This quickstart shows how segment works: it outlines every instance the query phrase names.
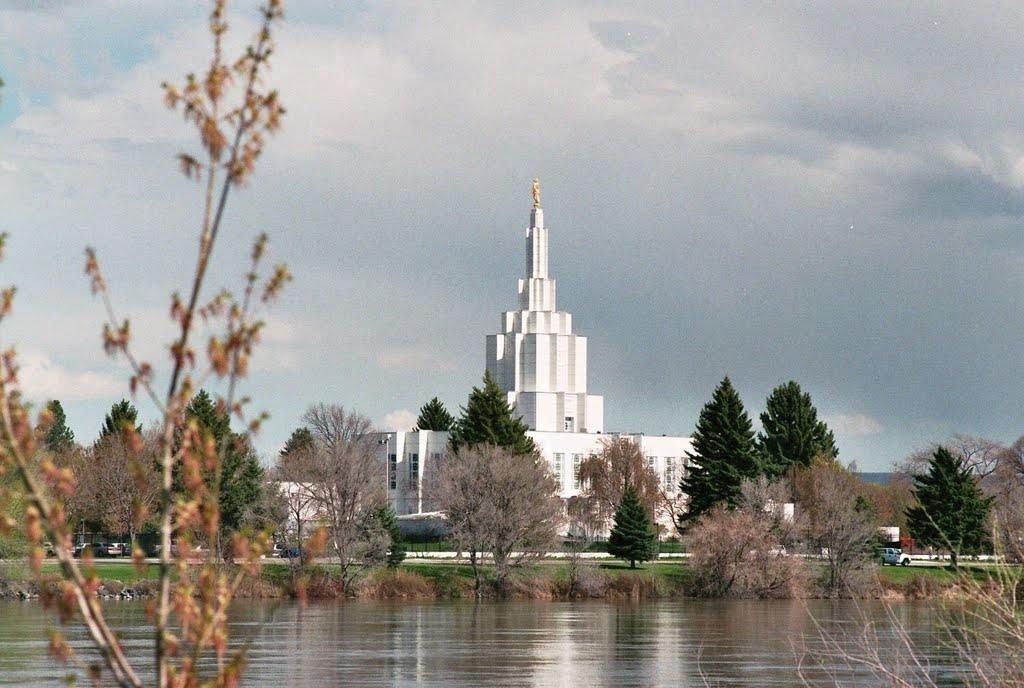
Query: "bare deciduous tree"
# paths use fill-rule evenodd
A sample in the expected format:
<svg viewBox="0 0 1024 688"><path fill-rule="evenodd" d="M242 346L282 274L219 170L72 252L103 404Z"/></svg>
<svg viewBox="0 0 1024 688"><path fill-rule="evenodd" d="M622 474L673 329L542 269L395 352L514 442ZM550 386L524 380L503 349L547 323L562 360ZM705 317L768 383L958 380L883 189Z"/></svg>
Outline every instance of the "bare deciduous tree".
<svg viewBox="0 0 1024 688"><path fill-rule="evenodd" d="M914 452L896 466L898 472L913 475L924 473L936 449L941 446L947 448L956 458L962 458L966 465L980 478L984 479L995 471L1000 459L1006 448L1003 444L993 440L955 432L947 441L939 443L930 443L928 447Z"/></svg>
<svg viewBox="0 0 1024 688"><path fill-rule="evenodd" d="M568 499L566 503L566 531L565 549L569 582L569 597L575 597L579 594L585 568L583 555L604 528L604 522L595 512L593 502L582 497L576 496Z"/></svg>
<svg viewBox="0 0 1024 688"><path fill-rule="evenodd" d="M627 485L632 485L637 489L641 502L654 517L663 507L663 496L659 479L650 467L637 442L627 437L603 438L601 450L585 459L580 465L579 472L583 496L593 503L593 512L607 525L622 500Z"/></svg>
<svg viewBox="0 0 1024 688"><path fill-rule="evenodd" d="M159 454L159 429L153 429L139 436L133 428L127 428L124 432L108 435L84 451L84 464L79 472L78 493L79 503L89 510L83 514L90 520L99 521L110 533L127 534L130 542L134 544L137 531L141 526L140 517L150 512L158 497L159 475L155 472Z"/></svg>
<svg viewBox="0 0 1024 688"><path fill-rule="evenodd" d="M562 509L556 494L557 485L545 462L536 454L515 454L505 449L487 444L461 448L445 458L439 470L438 496L441 506L447 513L453 537L462 549L468 551L475 578L477 596L483 595L483 583L481 554L490 553L494 561L496 582L500 593L504 590L511 567L542 556L553 543Z"/></svg>
<svg viewBox="0 0 1024 688"><path fill-rule="evenodd" d="M1014 476L1018 482L1024 483L1024 436L1021 436L1012 444L1004 449L999 458L999 462L1009 474Z"/></svg>
<svg viewBox="0 0 1024 688"><path fill-rule="evenodd" d="M822 592L828 597L857 596L869 579L869 568L872 558L872 541L876 531L873 516L868 510L859 507L857 497L858 482L855 476L837 464L814 467L811 471L812 500L806 506L809 518L809 537L827 563L821 581Z"/></svg>
<svg viewBox="0 0 1024 688"><path fill-rule="evenodd" d="M741 500L741 508L761 517L767 519L772 534L781 547L792 551L805 535L807 524L805 513L800 509L787 510L787 505L791 503L789 483L784 479L774 481L763 475L755 479L743 481L740 486Z"/></svg>
<svg viewBox="0 0 1024 688"><path fill-rule="evenodd" d="M912 490L913 486L913 481L904 474L896 473L888 483L883 485L862 482L857 490L871 503L875 511L878 525L898 527L905 531L907 527L906 510L915 503Z"/></svg>
<svg viewBox="0 0 1024 688"><path fill-rule="evenodd" d="M306 478L300 491L310 497L313 506L324 522L329 546L340 563L342 588L348 593L353 583L367 566L384 563L391 535L377 526L372 514L387 503L385 463L380 459L371 420L357 413L349 412L339 405L318 404L309 408L302 419L314 436L313 456L303 468Z"/></svg>
<svg viewBox="0 0 1024 688"><path fill-rule="evenodd" d="M1024 562L1024 437L1020 437L1012 444L1000 453L997 467L988 480L983 482L982 486L994 499L992 508L993 524L993 540L1008 559L1018 562Z"/></svg>
<svg viewBox="0 0 1024 688"><path fill-rule="evenodd" d="M256 530L274 533L279 532L288 521L289 510L288 505L280 489L280 482L272 475L266 473L260 486L259 495L256 501L247 507L243 513L242 520L242 526Z"/></svg>
<svg viewBox="0 0 1024 688"><path fill-rule="evenodd" d="M284 522L280 524L280 529L286 532L288 537L300 543L305 539L307 522L316 521L316 511L315 496L312 486L314 471L314 463L317 459L317 450L315 446L300 448L279 457L274 474L279 483L278 493L286 510Z"/></svg>
<svg viewBox="0 0 1024 688"><path fill-rule="evenodd" d="M749 509L730 510L724 507L717 507L688 529L686 538L691 554L689 562L695 573L695 585L698 593L710 597L795 597L801 595L806 579L806 570L802 559L786 556L781 551L781 545L772 532L770 521L762 512Z"/></svg>

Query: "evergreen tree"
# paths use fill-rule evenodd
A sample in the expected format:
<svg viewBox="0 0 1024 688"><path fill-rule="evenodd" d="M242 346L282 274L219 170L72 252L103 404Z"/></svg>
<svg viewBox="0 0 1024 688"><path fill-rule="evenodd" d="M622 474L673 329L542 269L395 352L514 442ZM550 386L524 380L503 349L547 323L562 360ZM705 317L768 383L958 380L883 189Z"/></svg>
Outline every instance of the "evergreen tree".
<svg viewBox="0 0 1024 688"><path fill-rule="evenodd" d="M688 457L696 463L690 466L680 483L680 490L688 496L687 512L681 517L684 523L691 523L718 504L724 503L731 507L737 506L740 498L740 484L745 479L757 477L762 471L751 422L738 395L729 378L725 377L701 411L693 438L694 453Z"/></svg>
<svg viewBox="0 0 1024 688"><path fill-rule="evenodd" d="M630 568L636 568L636 563L653 559L656 554L656 533L650 516L640 499L638 492L633 485L628 485L613 518L613 525L608 542L608 552L613 556L630 561Z"/></svg>
<svg viewBox="0 0 1024 688"><path fill-rule="evenodd" d="M238 530L251 509L259 500L263 483L264 471L252 447L239 435L230 430L230 417L225 413L219 413L214 401L205 390L200 390L193 398L186 409L186 418L196 420L204 434L210 434L217 447L223 447L223 459L221 465L221 478L218 500L220 508L222 529L228 532ZM212 487L214 475L207 475L207 484Z"/></svg>
<svg viewBox="0 0 1024 688"><path fill-rule="evenodd" d="M123 399L113 405L110 412L106 415L101 430L99 440L111 435L119 433L128 428L134 428L136 432L141 434L142 430L142 425L136 425L138 414L138 410L128 401Z"/></svg>
<svg viewBox="0 0 1024 688"><path fill-rule="evenodd" d="M383 531L388 533L390 537L390 544L386 556L386 564L388 568L395 569L406 558L406 549L396 513L390 504L384 504L371 515L371 519L377 523Z"/></svg>
<svg viewBox="0 0 1024 688"><path fill-rule="evenodd" d="M49 401L47 407L52 418L52 422L44 438L44 445L52 452L62 452L72 448L75 444L73 431L66 424L66 415L59 400Z"/></svg>
<svg viewBox="0 0 1024 688"><path fill-rule="evenodd" d="M918 504L907 509L906 514L911 535L921 543L949 550L953 569L957 567L959 555L976 553L985 545L987 520L993 498L984 496L976 478L964 460L956 457L945 447L939 446L929 461L928 474L914 476L914 495Z"/></svg>
<svg viewBox="0 0 1024 688"><path fill-rule="evenodd" d="M772 477L785 475L792 466L797 465L809 468L816 457L823 457L829 459L837 459L838 453L833 434L824 422L817 419L817 412L808 393L803 393L797 381L790 381L775 388L766 400L766 410L760 416L763 429L757 436L757 444L762 456L765 473Z"/></svg>
<svg viewBox="0 0 1024 688"><path fill-rule="evenodd" d="M455 424L455 419L446 409L437 397L434 397L420 409L416 427L419 430L444 431L451 431Z"/></svg>
<svg viewBox="0 0 1024 688"><path fill-rule="evenodd" d="M452 451L457 451L460 447L487 444L508 449L516 454L528 454L537 451L533 441L526 434L528 428L521 418L514 415L514 411L507 401L507 396L499 387L489 372L485 372L482 388L474 387L458 421L453 429L450 441Z"/></svg>
<svg viewBox="0 0 1024 688"><path fill-rule="evenodd" d="M289 455L302 450L311 449L314 445L314 439L311 431L306 426L301 426L293 431L283 448L279 451L279 456L283 458Z"/></svg>

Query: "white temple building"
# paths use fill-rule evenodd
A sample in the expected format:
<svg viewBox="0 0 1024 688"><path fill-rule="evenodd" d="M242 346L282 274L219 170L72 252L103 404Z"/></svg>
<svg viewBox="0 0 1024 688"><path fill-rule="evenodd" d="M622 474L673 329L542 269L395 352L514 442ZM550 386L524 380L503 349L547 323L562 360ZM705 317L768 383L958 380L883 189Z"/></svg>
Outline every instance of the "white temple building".
<svg viewBox="0 0 1024 688"><path fill-rule="evenodd" d="M502 332L487 337L486 368L531 430L544 432L603 433L603 396L587 395L587 339L572 332L572 315L556 309L556 282L548 273L548 233L537 196L526 233L526 276L518 281L518 310L502 313Z"/></svg>
<svg viewBox="0 0 1024 688"><path fill-rule="evenodd" d="M587 338L573 333L571 314L556 308L556 282L549 274L549 233L540 204L539 183L533 180L533 205L526 234L525 276L518 280L518 309L502 313L500 332L486 337L486 369L508 396L508 400L530 429L529 433L561 486L560 497L567 498L580 493L579 466L586 457L601 450L604 438L629 437L638 443L652 470L659 476L670 498L678 496L678 483L693 442L690 438L634 433L605 433L603 396L588 394ZM387 467L388 493L399 516L434 511L429 494L424 494L424 477L447 450L450 433L433 431L379 433L379 440Z"/></svg>

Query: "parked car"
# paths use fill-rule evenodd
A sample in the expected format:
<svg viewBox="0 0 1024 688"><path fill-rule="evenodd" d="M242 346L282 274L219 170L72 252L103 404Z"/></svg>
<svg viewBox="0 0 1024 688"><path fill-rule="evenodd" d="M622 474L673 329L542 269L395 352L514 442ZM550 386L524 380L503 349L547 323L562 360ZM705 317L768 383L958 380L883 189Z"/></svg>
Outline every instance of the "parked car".
<svg viewBox="0 0 1024 688"><path fill-rule="evenodd" d="M74 546L73 557L79 557L83 556L84 551L88 549L91 554L95 557L101 557L106 556L106 545L102 543L81 543Z"/></svg>
<svg viewBox="0 0 1024 688"><path fill-rule="evenodd" d="M106 549L107 556L114 557L121 557L125 555L127 551L127 545L124 543L108 543Z"/></svg>
<svg viewBox="0 0 1024 688"><path fill-rule="evenodd" d="M895 548L885 548L882 550L881 563L883 566L887 564L892 565L908 566L911 562L911 557L908 555L903 553L901 549Z"/></svg>
<svg viewBox="0 0 1024 688"><path fill-rule="evenodd" d="M191 558L202 557L206 555L207 549L204 545L193 545L188 549L183 542L179 543L178 539L171 539L170 548L174 556L183 556ZM160 543L156 542L149 546L146 550L147 556L155 558L160 556L162 547Z"/></svg>
<svg viewBox="0 0 1024 688"><path fill-rule="evenodd" d="M281 558L294 559L292 558L298 559L302 558L303 554L302 548L297 546L287 547L282 550L280 556Z"/></svg>
<svg viewBox="0 0 1024 688"><path fill-rule="evenodd" d="M283 556L283 552L287 549L286 545L282 543L274 543L265 556L273 558L278 558Z"/></svg>
<svg viewBox="0 0 1024 688"><path fill-rule="evenodd" d="M152 557L159 557L162 549L161 542L158 540L151 545L150 550L147 554ZM170 543L170 548L172 555L178 553L178 542L176 539L172 539Z"/></svg>

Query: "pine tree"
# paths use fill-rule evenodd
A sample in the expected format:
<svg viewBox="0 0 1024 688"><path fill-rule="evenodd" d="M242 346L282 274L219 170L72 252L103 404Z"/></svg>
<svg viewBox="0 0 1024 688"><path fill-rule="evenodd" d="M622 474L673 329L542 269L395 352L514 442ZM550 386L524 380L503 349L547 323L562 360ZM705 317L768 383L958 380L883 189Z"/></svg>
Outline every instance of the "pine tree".
<svg viewBox="0 0 1024 688"><path fill-rule="evenodd" d="M987 520L993 498L984 496L976 478L964 460L957 458L945 447L939 446L929 461L928 474L914 476L914 495L918 504L907 509L906 514L911 535L921 543L949 550L952 568L957 568L959 554L977 553L985 545Z"/></svg>
<svg viewBox="0 0 1024 688"><path fill-rule="evenodd" d="M417 430L444 431L451 431L455 424L455 419L446 409L437 397L434 397L420 409L419 415L416 426Z"/></svg>
<svg viewBox="0 0 1024 688"><path fill-rule="evenodd" d="M775 388L766 400L766 410L760 416L763 429L757 436L757 444L762 456L765 471L769 476L776 477L786 474L793 465L809 468L817 457L832 459L839 457L833 434L825 423L817 419L817 412L808 393L803 393L798 382L790 381Z"/></svg>
<svg viewBox="0 0 1024 688"><path fill-rule="evenodd" d="M73 431L66 424L66 415L59 400L54 399L48 403L47 408L52 418L52 422L44 438L44 443L48 450L56 453L65 451L72 448L75 444Z"/></svg>
<svg viewBox="0 0 1024 688"><path fill-rule="evenodd" d="M307 427L303 426L294 430L279 453L282 458L299 451L312 448L314 444L314 439L311 431Z"/></svg>
<svg viewBox="0 0 1024 688"><path fill-rule="evenodd" d="M653 559L656 554L656 533L649 513L642 503L635 487L629 484L614 515L613 525L608 542L608 552L613 556L630 561L630 568L636 568L636 563Z"/></svg>
<svg viewBox="0 0 1024 688"><path fill-rule="evenodd" d="M527 435L528 426L515 413L508 403L506 394L500 389L488 371L484 375L482 388L474 387L452 432L450 443L453 451L457 451L460 447L484 444L507 448L516 454L527 454L535 452L536 448L531 438Z"/></svg>
<svg viewBox="0 0 1024 688"><path fill-rule="evenodd" d="M681 525L691 523L718 504L724 503L734 508L739 502L741 481L757 477L762 471L751 422L738 395L729 378L725 377L715 390L712 399L702 408L693 438L694 454L688 454L693 463L680 483L680 490L688 496L687 512L683 516Z"/></svg>
<svg viewBox="0 0 1024 688"><path fill-rule="evenodd" d="M396 513L390 504L384 504L373 513L371 517L390 537L390 543L386 556L386 564L388 568L395 569L406 557L406 549Z"/></svg>
<svg viewBox="0 0 1024 688"><path fill-rule="evenodd" d="M99 439L101 440L110 435L122 432L127 428L134 428L135 432L142 433L142 425L136 425L138 414L138 410L128 401L123 399L113 405L110 412L106 415L101 430Z"/></svg>
<svg viewBox="0 0 1024 688"><path fill-rule="evenodd" d="M209 433L217 446L223 448L223 461L221 465L221 478L218 501L220 507L222 528L228 532L238 530L248 512L259 500L263 483L264 471L252 447L239 435L230 430L230 418L226 413L218 412L215 402L205 390L200 390L193 398L186 409L186 418L195 419L205 433ZM207 484L212 486L213 475L208 475Z"/></svg>

